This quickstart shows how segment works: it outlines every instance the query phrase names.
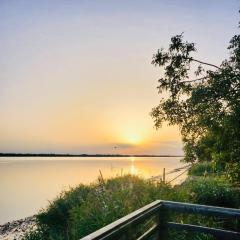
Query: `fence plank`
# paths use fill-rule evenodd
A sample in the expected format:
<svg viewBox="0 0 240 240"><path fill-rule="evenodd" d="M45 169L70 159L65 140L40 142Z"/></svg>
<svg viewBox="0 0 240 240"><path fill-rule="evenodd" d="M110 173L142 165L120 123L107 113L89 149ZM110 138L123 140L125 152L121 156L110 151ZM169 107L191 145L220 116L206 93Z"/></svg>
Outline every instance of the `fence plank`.
<svg viewBox="0 0 240 240"><path fill-rule="evenodd" d="M204 205L194 204L177 202L167 201L162 201L162 206L165 208L176 211L180 212L189 213L201 214L205 215L218 216L223 216L227 217L228 216L234 218L239 218L240 220L240 209L236 209L219 207Z"/></svg>
<svg viewBox="0 0 240 240"><path fill-rule="evenodd" d="M148 237L151 237L158 232L159 228L159 227L157 224L152 227L141 236L136 240L145 240L150 238Z"/></svg>
<svg viewBox="0 0 240 240"><path fill-rule="evenodd" d="M230 240L240 239L240 233L238 232L231 231L219 229L206 227L194 225L187 224L183 224L171 222L170 222L166 224L169 228L173 228L179 230L185 230L195 232L199 232L213 235L219 237L221 237L221 239L232 239Z"/></svg>

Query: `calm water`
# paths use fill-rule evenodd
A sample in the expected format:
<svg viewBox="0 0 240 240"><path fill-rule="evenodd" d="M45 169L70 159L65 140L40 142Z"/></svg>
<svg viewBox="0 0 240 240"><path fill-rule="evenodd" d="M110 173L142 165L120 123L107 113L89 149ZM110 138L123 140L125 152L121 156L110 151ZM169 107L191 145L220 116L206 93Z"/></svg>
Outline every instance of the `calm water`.
<svg viewBox="0 0 240 240"><path fill-rule="evenodd" d="M47 205L49 200L53 199L62 191L78 185L80 183L88 183L96 181L100 169L104 178L128 173L135 174L148 178L153 176L162 174L164 166L167 172L184 165L181 161L179 157L149 157L135 158L131 157L121 158L114 157L108 158L87 157L84 158L78 157L7 157L9 158L2 157L0 161L0 224L13 220L26 217L34 214ZM179 174L179 172L165 176L167 180ZM186 176L182 176L178 181L182 181Z"/></svg>

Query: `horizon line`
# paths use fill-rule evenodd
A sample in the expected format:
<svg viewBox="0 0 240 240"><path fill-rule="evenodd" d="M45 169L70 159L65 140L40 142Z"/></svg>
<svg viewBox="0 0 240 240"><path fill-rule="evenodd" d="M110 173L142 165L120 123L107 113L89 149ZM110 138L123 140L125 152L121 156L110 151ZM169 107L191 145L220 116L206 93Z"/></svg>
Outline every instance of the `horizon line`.
<svg viewBox="0 0 240 240"><path fill-rule="evenodd" d="M0 153L0 157L42 157L183 157L183 155L179 155L163 154L96 154L78 154L60 153Z"/></svg>

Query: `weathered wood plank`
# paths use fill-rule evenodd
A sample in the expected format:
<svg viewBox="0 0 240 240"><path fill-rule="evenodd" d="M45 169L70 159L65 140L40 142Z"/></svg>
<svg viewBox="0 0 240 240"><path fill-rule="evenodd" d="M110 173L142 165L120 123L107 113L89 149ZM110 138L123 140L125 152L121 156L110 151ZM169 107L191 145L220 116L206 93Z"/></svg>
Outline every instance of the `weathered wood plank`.
<svg viewBox="0 0 240 240"><path fill-rule="evenodd" d="M199 214L215 216L222 216L234 218L239 218L240 220L240 209L236 209L219 207L203 205L186 203L179 202L165 201L161 201L163 207L167 209L176 211L180 212L189 213Z"/></svg>
<svg viewBox="0 0 240 240"><path fill-rule="evenodd" d="M221 239L232 239L230 240L240 239L240 233L238 232L231 231L219 229L206 227L202 226L193 225L189 224L182 224L178 223L171 222L167 223L168 228L173 228L179 230L185 230L194 232L198 232L202 233L209 234L219 237L221 237Z"/></svg>
<svg viewBox="0 0 240 240"><path fill-rule="evenodd" d="M145 240L150 238L148 237L154 236L152 235L156 234L159 229L159 226L157 224L152 227L141 236L136 240Z"/></svg>
<svg viewBox="0 0 240 240"><path fill-rule="evenodd" d="M161 205L161 209L160 207L158 218L159 224L158 239L164 240L168 239L168 230L167 226L168 216L168 209L162 207L162 203Z"/></svg>

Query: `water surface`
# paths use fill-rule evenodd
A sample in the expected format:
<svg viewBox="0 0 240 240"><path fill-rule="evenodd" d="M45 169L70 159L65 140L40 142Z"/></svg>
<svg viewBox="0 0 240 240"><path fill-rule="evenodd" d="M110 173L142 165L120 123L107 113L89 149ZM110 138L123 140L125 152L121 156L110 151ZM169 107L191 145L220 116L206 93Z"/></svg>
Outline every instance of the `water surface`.
<svg viewBox="0 0 240 240"><path fill-rule="evenodd" d="M42 208L46 207L49 201L54 199L61 191L66 190L81 183L87 184L96 181L99 174L100 169L105 179L113 176L129 173L139 175L146 178L153 176L162 174L163 168L166 168L166 172L170 171L176 168L184 166L180 161L181 157L0 157L0 164L0 224L13 220L26 217L35 214ZM167 181L175 177L179 172L166 176ZM184 175L176 181L183 181Z"/></svg>

